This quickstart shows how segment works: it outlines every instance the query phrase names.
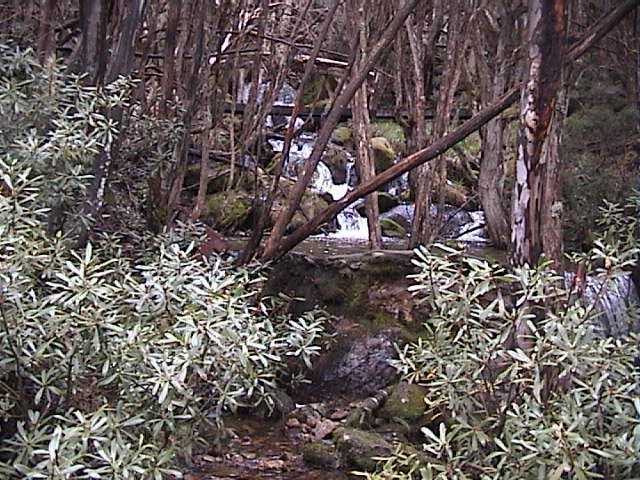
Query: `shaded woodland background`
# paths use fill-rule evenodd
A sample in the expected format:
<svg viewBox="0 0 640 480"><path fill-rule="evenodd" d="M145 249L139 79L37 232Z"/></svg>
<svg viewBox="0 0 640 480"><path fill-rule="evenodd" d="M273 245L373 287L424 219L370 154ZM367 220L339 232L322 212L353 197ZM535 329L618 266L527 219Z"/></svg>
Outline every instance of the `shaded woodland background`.
<svg viewBox="0 0 640 480"><path fill-rule="evenodd" d="M491 239L497 247L510 248L518 262L536 262L541 252L560 263L565 242L576 248L589 245L600 199L623 200L636 184L638 115L638 38L635 2L579 1L526 3L470 1L411 1L400 4L371 1L222 1L217 2L145 1L130 2L49 0L45 2L3 2L2 31L18 45L34 47L43 62L55 56L84 77L86 85L106 85L123 75L136 79L132 101L103 113L118 129L109 148L95 157L87 171L93 178L81 208L91 222L78 237L82 244L95 228L119 231L136 223L123 212L141 212L148 227L157 232L179 220L203 218L226 236L240 222L221 218L221 210L250 211L241 228L251 234L241 260L277 257L332 220L338 210L365 194L371 248L382 246L377 188L410 169L410 196L416 203L409 246L432 242L443 228L442 208L433 213L429 205L442 205L453 196L463 208L482 207ZM359 183L344 202L310 201L309 185L318 163L331 155L331 147L343 125L356 154ZM538 81L536 114L541 120L532 159L518 156L518 138L527 138L523 123L526 92L520 85ZM294 182L283 178L293 139L304 130L318 132L313 151ZM284 84L295 89L295 106L279 127L265 126ZM383 118L396 156L386 165L375 162L371 139ZM274 137L286 140L282 154L274 157L267 140ZM67 205L51 223L53 229L64 227ZM542 78L532 78L530 65L541 60ZM516 163L527 169L527 179L517 180ZM223 192L223 209L207 195ZM461 123L478 113L480 122ZM412 164L400 161L415 154Z"/></svg>

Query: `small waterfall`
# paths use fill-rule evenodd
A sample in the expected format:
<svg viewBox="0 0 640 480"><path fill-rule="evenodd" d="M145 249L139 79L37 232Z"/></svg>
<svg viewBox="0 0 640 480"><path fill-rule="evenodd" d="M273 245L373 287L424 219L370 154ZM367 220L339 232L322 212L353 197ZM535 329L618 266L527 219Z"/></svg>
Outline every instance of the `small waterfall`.
<svg viewBox="0 0 640 480"><path fill-rule="evenodd" d="M329 238L357 240L368 240L368 229L367 220L358 213L356 208L359 203L355 202L337 215L337 220L339 227L337 231L327 234ZM326 164L320 162L313 177L311 187L319 193L328 193L335 201L341 198L351 189L349 185L354 166L353 162L347 165L347 178L345 184L334 184L330 170ZM285 174L290 177L297 177L300 166L308 159L311 154L316 137L315 134L303 133L292 145L288 163L285 167ZM269 142L275 152L282 152L284 145L284 141L271 139Z"/></svg>
<svg viewBox="0 0 640 480"><path fill-rule="evenodd" d="M594 311L596 315L595 322L597 334L607 337L617 337L627 334L631 331L639 331L640 325L638 307L640 303L639 295L630 273L625 272L617 275L609 280L592 276L587 277L586 282L585 297L589 304L596 301ZM568 286L573 281L575 274L567 273L565 277Z"/></svg>
<svg viewBox="0 0 640 480"><path fill-rule="evenodd" d="M339 229L335 232L325 235L330 238L360 240L368 240L368 226L367 219L361 216L356 209L360 202L356 202L345 209L337 215ZM347 178L344 184L334 184L330 170L324 163L320 162L316 171L313 188L322 193L329 193L334 200L338 200L348 193L351 188L349 185L349 177L352 170L353 164L347 165Z"/></svg>
<svg viewBox="0 0 640 480"><path fill-rule="evenodd" d="M471 216L471 222L466 224L461 227L461 233L454 239L461 241L475 243L488 243L489 241L485 227L486 223L485 215L483 211L475 211L467 213Z"/></svg>

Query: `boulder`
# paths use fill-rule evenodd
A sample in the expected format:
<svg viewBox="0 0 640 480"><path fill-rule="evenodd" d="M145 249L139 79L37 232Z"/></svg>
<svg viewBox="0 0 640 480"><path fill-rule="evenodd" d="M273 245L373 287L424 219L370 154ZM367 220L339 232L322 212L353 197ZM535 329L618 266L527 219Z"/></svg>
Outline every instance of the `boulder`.
<svg viewBox="0 0 640 480"><path fill-rule="evenodd" d="M345 145L351 142L353 138L353 133L351 128L344 125L336 127L332 134L331 140L336 143L343 145Z"/></svg>
<svg viewBox="0 0 640 480"><path fill-rule="evenodd" d="M335 431L334 437L337 449L343 462L350 467L370 471L375 470L378 462L375 458L389 456L393 451L393 445L386 440L383 436L378 433L351 428L341 428Z"/></svg>
<svg viewBox="0 0 640 480"><path fill-rule="evenodd" d="M400 419L409 423L420 419L424 414L426 410L425 398L427 393L426 389L422 386L405 382L400 382L394 388L379 413L382 418L391 419Z"/></svg>
<svg viewBox="0 0 640 480"><path fill-rule="evenodd" d="M347 179L347 171L349 163L353 162L353 160L347 151L343 148L333 144L329 144L322 158L322 162L326 164L331 173L333 183L337 185L346 183Z"/></svg>
<svg viewBox="0 0 640 480"><path fill-rule="evenodd" d="M394 381L397 377L397 371L391 366L390 361L398 356L394 344L401 338L401 333L395 329L387 329L377 333L348 338L340 338L335 346L318 360L311 374L317 388L342 394L362 396L368 396L374 394Z"/></svg>
<svg viewBox="0 0 640 480"><path fill-rule="evenodd" d="M389 142L385 137L375 137L370 139L370 144L374 158L376 173L380 173L393 165L397 154Z"/></svg>
<svg viewBox="0 0 640 480"><path fill-rule="evenodd" d="M302 454L304 462L310 465L322 468L323 469L332 470L337 468L339 464L339 457L334 445L330 443L321 441L305 444L302 450Z"/></svg>
<svg viewBox="0 0 640 480"><path fill-rule="evenodd" d="M467 211L446 205L444 209L442 235L446 237L455 237L466 230L467 228L473 221L472 217Z"/></svg>
<svg viewBox="0 0 640 480"><path fill-rule="evenodd" d="M380 222L382 233L385 237L399 238L403 239L407 237L408 231L401 225L392 219L390 218L381 218Z"/></svg>
<svg viewBox="0 0 640 480"><path fill-rule="evenodd" d="M380 120L378 121L373 121L370 126L369 132L371 137L383 137L388 140L388 141L395 152L404 152L406 145L405 131L401 125L395 122L387 120Z"/></svg>
<svg viewBox="0 0 640 480"><path fill-rule="evenodd" d="M216 230L223 232L229 232L238 228L247 222L251 213L252 199L248 193L241 191L230 190L230 191L216 193L208 196L206 204L206 211L204 215L204 220L208 223Z"/></svg>
<svg viewBox="0 0 640 480"><path fill-rule="evenodd" d="M394 208L400 204L400 199L397 197L387 192L378 192L377 196L379 212L384 213ZM365 206L364 202L356 207L356 209L361 216L365 216Z"/></svg>
<svg viewBox="0 0 640 480"><path fill-rule="evenodd" d="M395 207L381 215L381 224L382 226L382 221L387 219L393 221L393 224L389 223L388 227L394 226L397 232L396 225L402 228L405 232L410 232L414 211L414 206L411 204L403 204Z"/></svg>

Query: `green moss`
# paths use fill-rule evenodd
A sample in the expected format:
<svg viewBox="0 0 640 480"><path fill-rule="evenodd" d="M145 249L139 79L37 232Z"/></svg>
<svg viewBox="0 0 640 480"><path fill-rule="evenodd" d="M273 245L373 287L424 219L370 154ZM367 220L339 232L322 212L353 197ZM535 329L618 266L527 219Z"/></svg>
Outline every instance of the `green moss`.
<svg viewBox="0 0 640 480"><path fill-rule="evenodd" d="M407 230L391 218L385 218L380 220L382 232L385 236L397 238L407 238Z"/></svg>
<svg viewBox="0 0 640 480"><path fill-rule="evenodd" d="M379 173L387 169L395 163L396 153L388 140L384 137L375 137L370 139L370 146L371 146L374 158L376 172Z"/></svg>
<svg viewBox="0 0 640 480"><path fill-rule="evenodd" d="M400 419L409 422L415 421L419 419L425 414L426 408L425 398L427 394L426 389L421 386L405 382L401 382L395 386L391 394L380 411L380 416L389 419Z"/></svg>
<svg viewBox="0 0 640 480"><path fill-rule="evenodd" d="M406 140L403 127L392 121L385 120L383 121L378 121L372 122L370 129L370 133L372 137L383 137L387 139L395 151L402 152L405 150Z"/></svg>
<svg viewBox="0 0 640 480"><path fill-rule="evenodd" d="M397 323L395 318L387 312L380 310L378 310L374 315L372 322L372 326L378 329L383 329L391 325L395 325Z"/></svg>
<svg viewBox="0 0 640 480"><path fill-rule="evenodd" d="M333 469L337 468L339 461L335 446L331 444L318 441L320 442L312 442L305 445L302 450L303 459L307 464L327 469Z"/></svg>
<svg viewBox="0 0 640 480"><path fill-rule="evenodd" d="M377 463L375 458L387 456L391 454L393 450L392 445L383 438L380 434L351 428L339 428L334 435L337 449L341 457L346 464L352 467L370 471L375 470Z"/></svg>
<svg viewBox="0 0 640 480"><path fill-rule="evenodd" d="M473 133L457 144L456 146L462 149L468 156L473 157L478 157L481 152L481 139L479 133Z"/></svg>
<svg viewBox="0 0 640 480"><path fill-rule="evenodd" d="M332 141L337 142L335 143L345 144L351 141L353 136L352 129L345 125L341 125L334 129L332 136Z"/></svg>
<svg viewBox="0 0 640 480"><path fill-rule="evenodd" d="M216 193L207 197L207 216L211 223L214 229L226 232L238 227L247 221L251 210L251 200L249 195L243 192L237 191L224 192Z"/></svg>

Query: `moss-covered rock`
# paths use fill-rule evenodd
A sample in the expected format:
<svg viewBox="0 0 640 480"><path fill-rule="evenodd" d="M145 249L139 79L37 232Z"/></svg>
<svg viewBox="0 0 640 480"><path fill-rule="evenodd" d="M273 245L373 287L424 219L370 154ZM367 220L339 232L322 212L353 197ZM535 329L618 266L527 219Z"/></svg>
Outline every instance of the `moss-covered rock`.
<svg viewBox="0 0 640 480"><path fill-rule="evenodd" d="M334 129L331 139L334 142L344 145L352 141L353 137L353 133L351 128L345 125L341 125Z"/></svg>
<svg viewBox="0 0 640 480"><path fill-rule="evenodd" d="M304 195L301 202L300 207L294 216L289 226L289 230L294 230L304 224L310 219L314 217L323 210L327 208L329 204L322 196L314 192L307 191Z"/></svg>
<svg viewBox="0 0 640 480"><path fill-rule="evenodd" d="M336 184L343 184L346 182L347 172L347 165L353 161L347 151L343 148L333 144L329 144L323 156L322 160L327 166L331 172L333 182Z"/></svg>
<svg viewBox="0 0 640 480"><path fill-rule="evenodd" d="M393 419L400 419L409 422L415 421L419 419L424 415L426 408L425 397L427 393L426 389L421 386L404 382L400 382L393 388L392 392L379 413L382 418Z"/></svg>
<svg viewBox="0 0 640 480"><path fill-rule="evenodd" d="M337 449L343 462L350 467L370 471L376 469L377 461L373 458L388 456L393 452L393 446L384 437L377 433L350 428L339 428L334 435Z"/></svg>
<svg viewBox="0 0 640 480"><path fill-rule="evenodd" d="M376 173L379 173L387 169L393 165L397 154L389 142L385 137L374 137L370 139L370 144L373 153Z"/></svg>
<svg viewBox="0 0 640 480"><path fill-rule="evenodd" d="M305 445L302 450L303 459L307 464L325 469L334 469L338 467L339 463L339 457L335 447L332 443L319 441L317 442L312 442Z"/></svg>
<svg viewBox="0 0 640 480"><path fill-rule="evenodd" d="M377 197L379 212L382 213L388 212L400 204L400 199L397 197L387 192L377 192ZM365 216L365 204L363 203L357 206L356 209L361 216Z"/></svg>
<svg viewBox="0 0 640 480"><path fill-rule="evenodd" d="M408 234L407 230L401 225L392 219L390 218L382 218L380 222L382 233L385 236L395 238L406 238Z"/></svg>
<svg viewBox="0 0 640 480"><path fill-rule="evenodd" d="M405 149L406 141L404 131L401 125L395 122L386 120L372 122L370 129L370 135L373 137L385 137L396 152L403 152Z"/></svg>
<svg viewBox="0 0 640 480"><path fill-rule="evenodd" d="M228 232L233 230L244 224L250 216L252 203L250 195L245 192L239 191L229 191L216 193L207 197L206 212L205 217L214 229L223 232Z"/></svg>

